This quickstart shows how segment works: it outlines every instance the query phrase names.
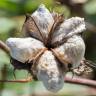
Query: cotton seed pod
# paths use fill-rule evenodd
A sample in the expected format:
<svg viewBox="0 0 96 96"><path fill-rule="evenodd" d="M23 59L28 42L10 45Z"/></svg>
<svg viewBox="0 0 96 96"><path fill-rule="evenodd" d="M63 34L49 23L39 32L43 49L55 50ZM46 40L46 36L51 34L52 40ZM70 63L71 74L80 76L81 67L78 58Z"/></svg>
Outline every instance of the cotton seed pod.
<svg viewBox="0 0 96 96"><path fill-rule="evenodd" d="M24 24L23 29L26 29L25 33L26 31L27 35L28 33L30 37L31 34L31 37L34 37L42 41L43 41L47 40L48 36L49 33L54 22L54 20L51 14L47 8L46 9L45 5L41 4L38 8L32 15L28 17Z"/></svg>
<svg viewBox="0 0 96 96"><path fill-rule="evenodd" d="M59 64L55 57L54 56L51 51L45 51L43 55L42 55L38 61L37 70L37 76L38 80L42 81L45 86L49 91L56 92L60 90L63 86L64 82L64 75L62 71L59 66Z"/></svg>
<svg viewBox="0 0 96 96"><path fill-rule="evenodd" d="M24 63L29 60L29 61L33 59L38 53L40 51L45 48L42 42L39 41L33 38L9 38L6 42L6 43L10 49L10 53L12 57L13 58L23 63Z"/></svg>
<svg viewBox="0 0 96 96"><path fill-rule="evenodd" d="M84 57L85 49L85 45L83 40L79 33L80 33L85 30L85 23L83 18L77 17L73 17L64 21L64 19L62 15L60 14L52 13L52 15L44 5L40 5L38 9L30 16L27 16L27 17L24 23L23 28L25 31L25 37L28 37L26 38L9 38L6 42L10 49L10 54L14 61L15 63L15 59L17 60L16 62L20 61L19 64L23 65L26 61L30 61L32 60L35 62L30 62L27 64L26 65L30 64L31 68L28 67L28 70L33 71L30 73L34 73L31 75L37 76L38 80L42 81L45 87L49 90L53 92L57 92L63 87L64 81L64 74L70 69L68 65L71 65L71 68L75 68L79 66L80 62ZM46 49L47 50L42 53L43 48L44 49ZM22 69L22 66L20 66L20 69ZM24 65L23 70L24 69L26 69ZM62 68L60 67L62 64ZM22 63L22 64L20 63L21 61ZM43 54L38 54L41 53ZM29 37L30 35L30 39Z"/></svg>
<svg viewBox="0 0 96 96"><path fill-rule="evenodd" d="M53 33L51 45L52 43L53 47L55 42L55 44L58 43L59 43L63 41L65 37L65 39L68 37L70 37L74 35L75 34L76 34L80 33L86 29L85 26L84 18L77 17L73 17L71 18L66 20L59 26L57 26L59 27L55 29Z"/></svg>
<svg viewBox="0 0 96 96"><path fill-rule="evenodd" d="M85 45L83 39L82 40L81 36L75 35L74 36L68 39L65 43L58 47L53 49L57 54L57 55L64 64L67 62L68 62L67 65L68 63L72 64L72 68L75 68L79 66L82 59L83 59L85 52Z"/></svg>

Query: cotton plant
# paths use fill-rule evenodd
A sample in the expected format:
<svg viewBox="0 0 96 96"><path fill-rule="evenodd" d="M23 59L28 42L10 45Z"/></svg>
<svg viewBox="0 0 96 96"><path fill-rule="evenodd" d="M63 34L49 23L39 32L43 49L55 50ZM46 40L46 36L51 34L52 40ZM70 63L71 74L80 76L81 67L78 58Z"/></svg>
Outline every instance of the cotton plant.
<svg viewBox="0 0 96 96"><path fill-rule="evenodd" d="M44 6L46 5L41 4L36 11L31 14L26 16L26 19L23 25L22 31L24 34L24 38L8 38L6 42L6 43L10 49L11 61L11 62L15 69L26 69L30 72L33 77L34 78L42 82L46 88L50 91L54 92L58 92L63 87L64 83L64 78L67 72L71 70L72 69L76 68L80 65L80 61L84 58L85 50L85 44L80 34L81 33L86 29L85 26L84 18L78 17L74 17L64 20L64 18L62 14L59 14L55 12L49 12L49 10Z"/></svg>

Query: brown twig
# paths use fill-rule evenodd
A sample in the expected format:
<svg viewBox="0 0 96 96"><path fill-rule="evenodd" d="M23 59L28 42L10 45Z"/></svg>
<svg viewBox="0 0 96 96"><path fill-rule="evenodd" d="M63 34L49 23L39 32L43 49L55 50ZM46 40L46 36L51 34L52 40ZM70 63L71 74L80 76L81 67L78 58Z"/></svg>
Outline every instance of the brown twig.
<svg viewBox="0 0 96 96"><path fill-rule="evenodd" d="M25 83L33 81L32 80L32 78L30 77L26 79L24 79L12 80L0 80L0 82L5 82L18 83Z"/></svg>
<svg viewBox="0 0 96 96"><path fill-rule="evenodd" d="M96 81L82 78L75 77L71 78L67 77L63 80L67 83L70 83L75 84L84 85L96 88Z"/></svg>
<svg viewBox="0 0 96 96"><path fill-rule="evenodd" d="M77 84L82 85L88 86L96 88L96 81L82 78L74 77L73 78L69 77L65 77L64 81L67 83ZM24 79L16 80L0 80L0 82L5 82L18 83L25 83L33 81L31 80L33 79L29 77L28 79Z"/></svg>
<svg viewBox="0 0 96 96"><path fill-rule="evenodd" d="M4 50L8 55L9 53L9 48L4 42L0 40L0 49Z"/></svg>

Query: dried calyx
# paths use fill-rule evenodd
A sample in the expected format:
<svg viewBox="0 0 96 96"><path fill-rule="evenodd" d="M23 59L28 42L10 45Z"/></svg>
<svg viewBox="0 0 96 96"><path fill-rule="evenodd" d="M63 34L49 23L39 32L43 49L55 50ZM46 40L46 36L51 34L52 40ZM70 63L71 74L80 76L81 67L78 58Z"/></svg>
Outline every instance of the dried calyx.
<svg viewBox="0 0 96 96"><path fill-rule="evenodd" d="M85 51L85 45L82 37L78 34L85 30L85 23L83 18L77 17L73 17L69 19L65 20L64 19L62 15L55 13L56 12L50 13L49 11L44 5L40 5L38 9L30 16L27 15L26 19L23 26L22 31L24 34L25 38L9 38L6 42L7 44L10 48L10 54L12 58L12 63L15 68L20 69L25 69L29 71L33 76L37 77L38 80L42 81L46 88L51 91L53 92L57 92L58 91L63 87L64 81L63 82L65 74L69 69L70 68L74 68L79 66L81 60L83 59Z"/></svg>

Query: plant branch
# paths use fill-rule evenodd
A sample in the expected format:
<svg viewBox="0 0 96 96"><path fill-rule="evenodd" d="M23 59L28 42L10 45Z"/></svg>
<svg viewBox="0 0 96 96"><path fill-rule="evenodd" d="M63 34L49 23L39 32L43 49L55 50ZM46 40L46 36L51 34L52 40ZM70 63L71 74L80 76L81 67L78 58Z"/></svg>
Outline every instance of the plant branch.
<svg viewBox="0 0 96 96"><path fill-rule="evenodd" d="M65 76L64 82L69 83L76 84L83 85L96 88L96 81L82 78L77 77L73 77L73 78L67 76L66 78ZM0 80L0 82L5 82L18 83L25 83L33 81L32 80L32 78L30 77L26 79L14 80Z"/></svg>
<svg viewBox="0 0 96 96"><path fill-rule="evenodd" d="M96 81L82 78L75 77L71 78L69 77L65 77L64 81L67 83L77 84L82 85L84 85L96 88Z"/></svg>
<svg viewBox="0 0 96 96"><path fill-rule="evenodd" d="M0 49L4 50L8 55L9 53L9 48L4 42L0 40Z"/></svg>
<svg viewBox="0 0 96 96"><path fill-rule="evenodd" d="M0 82L5 82L18 83L24 83L31 82L32 81L32 77L31 77L24 79L12 80L0 80Z"/></svg>

